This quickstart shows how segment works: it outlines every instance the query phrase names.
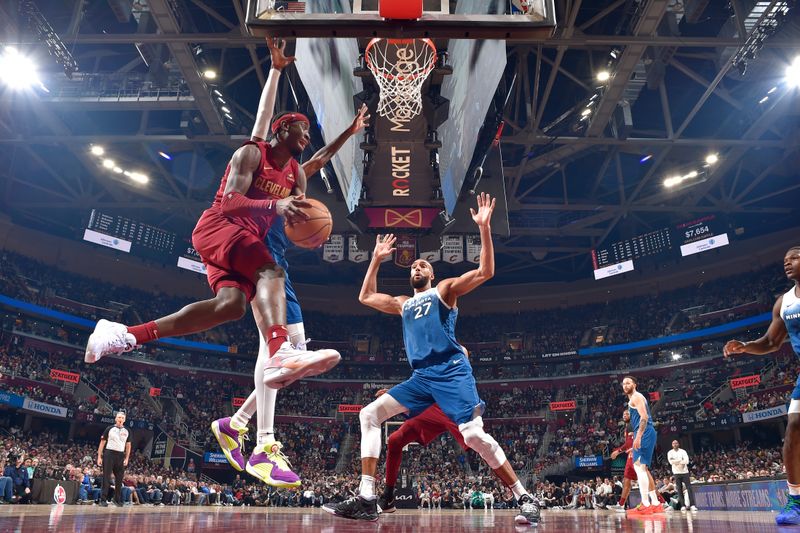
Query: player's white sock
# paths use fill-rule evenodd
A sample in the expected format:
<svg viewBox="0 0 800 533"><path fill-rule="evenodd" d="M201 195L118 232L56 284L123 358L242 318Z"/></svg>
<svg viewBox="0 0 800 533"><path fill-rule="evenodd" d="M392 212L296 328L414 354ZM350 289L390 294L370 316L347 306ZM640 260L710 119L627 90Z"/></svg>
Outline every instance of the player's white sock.
<svg viewBox="0 0 800 533"><path fill-rule="evenodd" d="M260 338L258 355L254 377L255 390L257 401L257 447L274 441L274 428L275 406L277 393L277 389L270 388L263 383L264 369L270 357L267 344L264 340L262 335L259 335Z"/></svg>
<svg viewBox="0 0 800 533"><path fill-rule="evenodd" d="M294 324L287 324L288 339L291 344L296 347L302 343L305 343L306 337L305 338L304 324L302 322Z"/></svg>
<svg viewBox="0 0 800 533"><path fill-rule="evenodd" d="M252 416L256 411L257 399L255 391L254 390L231 418L231 426L236 430L246 428Z"/></svg>
<svg viewBox="0 0 800 533"><path fill-rule="evenodd" d="M788 491L790 495L795 496L800 496L800 485L798 485L792 484L787 481Z"/></svg>
<svg viewBox="0 0 800 533"><path fill-rule="evenodd" d="M376 497L374 490L375 478L372 476L362 474L359 489L359 495L364 498L370 500Z"/></svg>
<svg viewBox="0 0 800 533"><path fill-rule="evenodd" d="M650 490L649 493L650 500L651 504L655 506L660 505L657 494L655 490ZM649 483L649 478L648 481Z"/></svg>
<svg viewBox="0 0 800 533"><path fill-rule="evenodd" d="M518 500L524 495L528 494L524 487L518 479L514 484L509 487L512 492L517 500Z"/></svg>
<svg viewBox="0 0 800 533"><path fill-rule="evenodd" d="M649 490L649 479L647 473L646 467L637 463L634 463L634 470L636 471L641 499L641 504L645 507L649 507L650 504L648 496Z"/></svg>

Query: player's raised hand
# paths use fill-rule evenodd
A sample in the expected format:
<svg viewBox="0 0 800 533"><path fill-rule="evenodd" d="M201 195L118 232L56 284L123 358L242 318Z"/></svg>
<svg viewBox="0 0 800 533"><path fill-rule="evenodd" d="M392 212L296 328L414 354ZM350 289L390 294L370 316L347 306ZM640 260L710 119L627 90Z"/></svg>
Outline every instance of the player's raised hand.
<svg viewBox="0 0 800 533"><path fill-rule="evenodd" d="M271 66L277 70L282 71L287 66L295 61L295 56L290 56L288 57L285 55L286 41L282 39L267 37L266 41L271 55Z"/></svg>
<svg viewBox="0 0 800 533"><path fill-rule="evenodd" d="M392 234L385 235L378 235L373 253L373 257L379 260L382 260L391 255L395 250L393 247L396 241L396 237Z"/></svg>
<svg viewBox="0 0 800 533"><path fill-rule="evenodd" d="M283 216L291 226L292 225L308 220L310 216L302 209L312 207L312 204L307 201L304 194L296 195L281 199L276 202L276 212L279 216Z"/></svg>
<svg viewBox="0 0 800 533"><path fill-rule="evenodd" d="M369 126L369 120L370 116L366 104L362 104L352 123L348 129L349 133L352 135L357 133L363 129Z"/></svg>
<svg viewBox="0 0 800 533"><path fill-rule="evenodd" d="M478 226L488 226L490 222L492 213L495 207L496 199L492 198L489 194L482 192L477 196L477 205L478 209L477 212L472 208L469 209L473 220Z"/></svg>
<svg viewBox="0 0 800 533"><path fill-rule="evenodd" d="M723 350L723 354L725 357L729 357L735 354L744 353L745 349L745 345L743 342L736 340L730 340L724 345Z"/></svg>

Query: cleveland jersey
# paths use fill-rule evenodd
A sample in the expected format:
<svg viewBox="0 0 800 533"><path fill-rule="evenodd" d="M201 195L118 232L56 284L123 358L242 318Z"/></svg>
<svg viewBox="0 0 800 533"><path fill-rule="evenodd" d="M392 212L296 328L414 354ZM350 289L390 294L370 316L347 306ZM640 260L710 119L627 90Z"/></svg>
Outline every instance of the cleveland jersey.
<svg viewBox="0 0 800 533"><path fill-rule="evenodd" d="M444 362L454 355L464 355L461 347L456 340L454 332L458 313L457 308L449 308L442 300L436 287L418 293L404 302L402 308L402 314L404 342L409 364L415 369L424 367L436 362Z"/></svg>
<svg viewBox="0 0 800 533"><path fill-rule="evenodd" d="M278 200L290 196L294 187L299 170L299 163L293 157L283 168L279 168L272 159L271 155L273 148L268 142L262 142L248 141L242 146L252 144L259 148L261 157L258 170L253 173L252 182L245 196L252 199L267 200L271 199ZM250 231L261 239L264 239L275 215L264 215L252 217L227 217L222 214L221 204L231 167L229 162L211 207L205 211L197 225L223 221L230 221Z"/></svg>
<svg viewBox="0 0 800 533"><path fill-rule="evenodd" d="M630 417L632 429L635 435L638 431L641 419L640 415L637 409L631 406L630 402L629 400L628 406ZM648 402L646 398L642 394L645 405L648 418L646 427L645 432L652 430L654 432L655 430L653 425L653 421ZM637 392L636 394L641 394Z"/></svg>
<svg viewBox="0 0 800 533"><path fill-rule="evenodd" d="M800 300L795 293L795 287L792 287L789 291L784 294L782 300L780 315L785 324L792 347L796 355L800 358Z"/></svg>

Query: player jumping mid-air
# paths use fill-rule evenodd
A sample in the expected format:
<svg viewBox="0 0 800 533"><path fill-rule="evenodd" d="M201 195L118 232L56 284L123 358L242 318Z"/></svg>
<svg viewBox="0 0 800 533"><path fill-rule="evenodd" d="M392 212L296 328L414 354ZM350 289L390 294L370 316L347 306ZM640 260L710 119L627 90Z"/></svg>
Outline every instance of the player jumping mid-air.
<svg viewBox="0 0 800 533"><path fill-rule="evenodd" d="M233 154L212 204L201 216L193 232L192 242L206 266L209 285L215 294L214 298L190 304L174 314L132 327L103 320L99 321L87 344L85 361L92 364L105 355L123 353L138 345L165 337L180 336L205 331L223 323L242 318L250 301L258 328L268 345L268 354L258 354L254 376L258 412L267 412L266 391L305 376L319 374L339 362L340 356L335 350L299 351L288 340L286 321L284 271L276 262L264 241L270 227L281 215L291 224L308 219L302 209L311 205L304 199L306 176L296 159L310 142L308 119L300 113L285 113L271 123L272 141L261 141L267 123L255 123L252 138ZM274 447L268 443L266 432L259 426L257 446L248 462L248 471L260 478L273 478L276 466ZM273 62L267 91L262 96L274 100L277 89L277 72L293 60L282 55L284 45L268 40Z"/></svg>
<svg viewBox="0 0 800 533"><path fill-rule="evenodd" d="M381 444L381 423L398 414L407 413L413 418L435 403L456 424L468 447L474 449L512 492L520 504L520 513L514 520L519 524L533 524L539 522L539 507L520 482L500 446L483 428L482 416L485 406L478 393L470 364L455 337L458 298L472 291L494 275L494 257L490 221L496 201L482 192L477 199L478 210L471 209L471 214L480 231L481 250L478 268L455 278L444 279L433 288L434 272L429 262L418 259L412 264L410 275L414 296L392 296L377 292L377 274L382 260L392 255L395 239L394 235L379 236L359 296L359 302L388 314L401 315L405 348L413 373L409 379L397 385L360 411L362 473L358 496L339 503L323 505L323 509L336 516L361 520L378 520L374 484Z"/></svg>
<svg viewBox="0 0 800 533"><path fill-rule="evenodd" d="M794 353L800 358L800 246L794 246L786 252L783 263L786 276L793 284L792 288L777 299L773 307L771 323L763 336L753 341L745 342L734 340L727 342L724 347L724 356L729 356L741 353L760 355L771 353L779 349L788 336ZM786 429L783 448L783 458L786 472L789 495L783 511L776 516L776 523L780 525L800 525L800 376L795 384L788 410L788 423Z"/></svg>

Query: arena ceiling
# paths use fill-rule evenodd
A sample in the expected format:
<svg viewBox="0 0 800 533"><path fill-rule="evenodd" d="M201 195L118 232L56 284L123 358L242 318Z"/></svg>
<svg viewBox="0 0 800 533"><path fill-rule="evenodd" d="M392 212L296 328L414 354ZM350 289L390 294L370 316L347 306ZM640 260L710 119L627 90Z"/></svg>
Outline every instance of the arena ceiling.
<svg viewBox="0 0 800 533"><path fill-rule="evenodd" d="M797 7L782 17L783 8L797 2L635 0L556 0L559 25L554 39L508 44L508 71L497 92L511 91L508 104L497 112L507 124L501 141L512 237L497 240L497 282L573 280L591 276L591 249L707 214L720 215L741 239L798 225L800 198L800 95L782 82L786 67L800 51L800 25ZM80 234L93 207L121 214L188 236L201 211L206 208L230 155L249 131L270 58L262 40L249 36L245 27L243 0L14 0L0 4L0 19L7 21L1 40L37 57L48 92L0 93L0 143L3 210L20 223L75 238ZM311 281L335 276L356 281L363 275L363 264L325 264L317 253L298 252L291 258L297 279ZM69 80L44 41L37 40L19 6L36 6L80 68ZM148 175L146 186L102 166L102 160L89 152L92 145L101 145L115 165ZM281 83L278 106L294 108L294 97L305 92L295 71ZM664 179L700 169L701 178L668 189ZM608 67L611 79L599 85L595 75ZM208 67L217 71L216 80L207 80L202 74ZM720 160L706 167L705 160L713 152ZM323 144L319 131L313 134L316 148ZM581 115L591 105L591 116Z"/></svg>

